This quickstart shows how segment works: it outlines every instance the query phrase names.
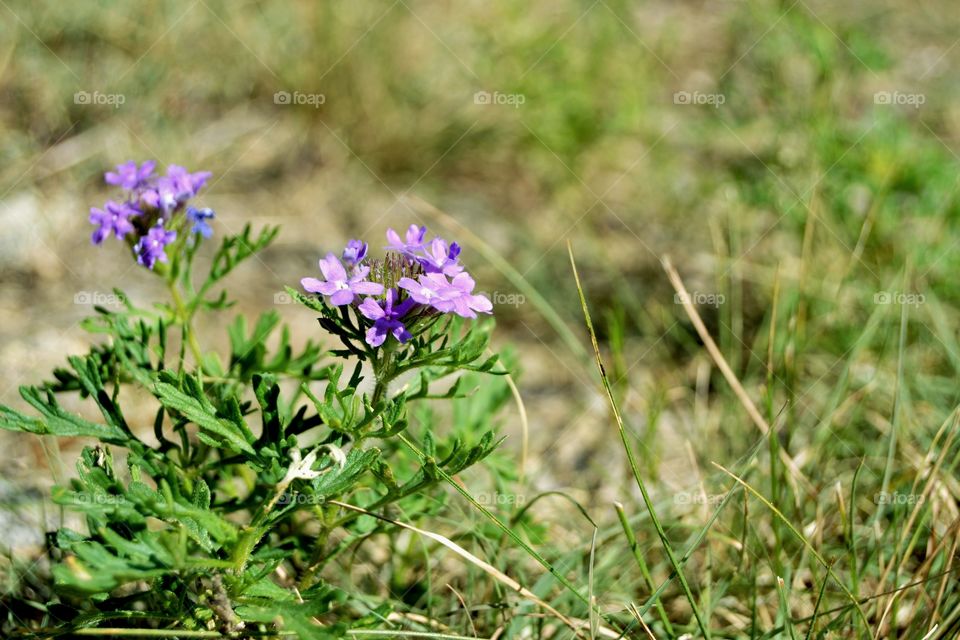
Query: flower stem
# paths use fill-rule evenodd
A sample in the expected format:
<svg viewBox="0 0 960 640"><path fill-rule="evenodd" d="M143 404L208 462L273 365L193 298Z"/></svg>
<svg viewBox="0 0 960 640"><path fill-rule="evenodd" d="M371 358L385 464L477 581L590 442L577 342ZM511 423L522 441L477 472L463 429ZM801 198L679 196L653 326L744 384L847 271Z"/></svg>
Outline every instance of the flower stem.
<svg viewBox="0 0 960 640"><path fill-rule="evenodd" d="M180 292L175 281L169 278L167 282L169 291L182 327L184 337L195 360L198 369L202 374L202 363L201 350L195 334L192 327L192 314L187 310Z"/></svg>
<svg viewBox="0 0 960 640"><path fill-rule="evenodd" d="M375 407L387 394L390 383L396 375L396 372L393 365L393 351L396 344L391 341L389 341L382 346L380 359L373 361L374 374L376 382L371 400L371 404Z"/></svg>

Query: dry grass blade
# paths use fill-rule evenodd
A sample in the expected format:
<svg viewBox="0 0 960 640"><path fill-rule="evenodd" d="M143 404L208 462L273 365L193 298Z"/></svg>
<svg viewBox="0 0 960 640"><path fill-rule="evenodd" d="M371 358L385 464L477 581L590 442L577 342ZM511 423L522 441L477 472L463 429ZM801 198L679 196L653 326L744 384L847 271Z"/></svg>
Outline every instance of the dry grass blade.
<svg viewBox="0 0 960 640"><path fill-rule="evenodd" d="M451 585L447 584L447 588L452 591L459 602L465 614L465 617L471 629L474 638L478 638L479 636L468 607L462 595Z"/></svg>
<svg viewBox="0 0 960 640"><path fill-rule="evenodd" d="M649 627L645 622L641 616L639 611L634 603L631 603L627 606L631 613L642 627L647 635L651 640L657 640L655 636Z"/></svg>
<svg viewBox="0 0 960 640"><path fill-rule="evenodd" d="M529 425L527 413L524 401L518 387L515 382L512 375L509 372L504 375L504 379L510 390L518 410L520 419L521 437L521 453L520 466L518 474L518 482L522 483L525 478L527 461L529 454Z"/></svg>
<svg viewBox="0 0 960 640"><path fill-rule="evenodd" d="M768 435L771 429L729 365L706 328L689 295L678 273L666 257L662 264L672 285L679 297L681 303L711 357L724 376L751 419L764 436ZM779 454L781 459L795 480L803 484L809 492L815 491L812 485L805 477L793 459L784 450L780 449Z"/></svg>

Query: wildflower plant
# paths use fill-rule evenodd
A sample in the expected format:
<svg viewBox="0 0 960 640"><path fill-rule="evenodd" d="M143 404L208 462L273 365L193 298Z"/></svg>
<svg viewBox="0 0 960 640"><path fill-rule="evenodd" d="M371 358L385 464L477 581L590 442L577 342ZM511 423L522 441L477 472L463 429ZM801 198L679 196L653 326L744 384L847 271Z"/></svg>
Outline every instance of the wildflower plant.
<svg viewBox="0 0 960 640"><path fill-rule="evenodd" d="M499 381L474 395L479 376L506 372L487 348L492 323L475 321L492 310L460 262L460 246L437 238L427 241L425 228L412 225L403 238L388 230L386 254L374 260L366 242L355 240L320 260L320 273L287 290L305 307L302 322L318 317L320 338L295 348L275 309L262 314L250 328L242 315L227 324L228 351L221 354L203 343L194 328L200 315L226 313L233 303L223 281L236 266L266 248L277 237L277 228L224 236L201 274L193 259L214 236L213 211L192 203L211 175L172 165L160 176L153 162L129 162L106 174L106 183L121 190L121 197L91 211L94 245L113 237L125 244L132 258L167 284L169 300L142 307L118 291L125 303L121 310L99 309L83 326L99 339L86 354L70 356L46 383L19 388L33 415L0 405L1 428L37 435L89 440L76 463L76 477L54 488L52 498L69 516L48 538L49 581L23 574L18 588L32 594L30 613L15 626L6 620L2 631L24 637L66 636L96 627L150 630L152 635L204 632L204 637L286 634L304 638L344 636L351 629L380 626L397 603L378 594L357 592L336 567L378 532L392 537L399 530L388 520L360 516L395 508L414 520L429 517L442 508L446 494L440 483L487 457L496 447L494 415L510 394ZM439 429L437 399L451 403L447 416L474 416L464 424ZM154 420L144 426L130 404L145 395ZM94 411L75 412L78 403Z"/></svg>

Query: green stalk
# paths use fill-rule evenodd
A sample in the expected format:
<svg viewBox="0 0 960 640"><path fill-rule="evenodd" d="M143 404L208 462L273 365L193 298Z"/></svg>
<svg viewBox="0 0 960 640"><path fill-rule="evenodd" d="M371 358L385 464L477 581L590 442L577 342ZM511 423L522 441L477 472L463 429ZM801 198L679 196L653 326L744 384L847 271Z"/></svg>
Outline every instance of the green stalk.
<svg viewBox="0 0 960 640"><path fill-rule="evenodd" d="M603 388L609 401L628 460L629 464L642 496L644 502L673 570L679 581L691 608L699 628L705 639L710 640L710 632L700 612L691 589L679 564L661 523L657 517L653 502L649 495L627 437L622 418L601 358L599 346L573 256L572 246L568 241L568 252L586 324L590 335Z"/></svg>
<svg viewBox="0 0 960 640"><path fill-rule="evenodd" d="M198 370L202 373L202 362L201 349L192 327L192 315L186 308L178 287L173 279L167 279L168 290L174 303L178 318L181 323L184 338L185 338L197 365Z"/></svg>
<svg viewBox="0 0 960 640"><path fill-rule="evenodd" d="M618 502L614 506L631 550L636 560L648 589L652 592L654 589L653 580L645 560L640 550L634 533L630 525L624 510L623 505ZM673 637L675 633L659 597L657 596L655 601L655 605L661 620L669 636Z"/></svg>

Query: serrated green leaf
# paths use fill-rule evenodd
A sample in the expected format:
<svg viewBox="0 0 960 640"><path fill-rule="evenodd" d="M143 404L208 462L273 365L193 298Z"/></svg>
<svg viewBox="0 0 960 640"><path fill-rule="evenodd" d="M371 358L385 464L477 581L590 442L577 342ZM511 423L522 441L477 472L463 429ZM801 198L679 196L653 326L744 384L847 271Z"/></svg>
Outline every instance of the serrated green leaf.
<svg viewBox="0 0 960 640"><path fill-rule="evenodd" d="M339 494L353 486L359 477L374 464L381 454L380 449L372 448L367 450L359 451L355 449L351 450L347 457L347 461L342 469L335 468L313 480L312 485L313 490L317 496L325 498Z"/></svg>
<svg viewBox="0 0 960 640"><path fill-rule="evenodd" d="M125 445L130 441L127 432L113 426L94 423L66 411L60 405L52 392L33 387L21 387L20 392L22 397L42 414L42 419L28 416L0 404L0 427L7 430L20 431L44 435L53 435L61 437L92 437L107 443Z"/></svg>
<svg viewBox="0 0 960 640"><path fill-rule="evenodd" d="M238 424L218 417L213 407L202 395L202 391L193 396L189 395L171 384L164 382L158 382L155 387L161 403L168 409L172 409L182 414L201 429L207 432L205 440L208 444L219 447L225 445L230 448L253 455L255 452L247 438L245 425Z"/></svg>

